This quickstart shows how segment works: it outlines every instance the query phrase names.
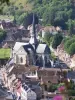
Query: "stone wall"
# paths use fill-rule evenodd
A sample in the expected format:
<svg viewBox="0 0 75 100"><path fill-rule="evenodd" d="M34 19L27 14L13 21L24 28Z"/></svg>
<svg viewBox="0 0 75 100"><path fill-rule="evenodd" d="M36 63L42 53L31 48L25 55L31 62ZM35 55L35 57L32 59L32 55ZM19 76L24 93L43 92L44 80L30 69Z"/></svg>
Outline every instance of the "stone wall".
<svg viewBox="0 0 75 100"><path fill-rule="evenodd" d="M54 50L55 55L59 57L59 59L63 61L65 63L66 63L67 66L71 68L75 67L75 60L73 55L72 57L64 51L63 47L59 46L58 47L56 50Z"/></svg>

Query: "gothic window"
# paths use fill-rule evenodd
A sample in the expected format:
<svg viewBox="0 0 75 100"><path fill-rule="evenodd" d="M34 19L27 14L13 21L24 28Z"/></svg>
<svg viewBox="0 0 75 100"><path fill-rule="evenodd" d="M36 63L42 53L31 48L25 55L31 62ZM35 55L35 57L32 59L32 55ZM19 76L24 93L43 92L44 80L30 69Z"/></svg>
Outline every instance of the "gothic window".
<svg viewBox="0 0 75 100"><path fill-rule="evenodd" d="M36 73L37 72L33 71L32 74L35 75Z"/></svg>
<svg viewBox="0 0 75 100"><path fill-rule="evenodd" d="M19 63L19 58L17 54L16 57L16 63Z"/></svg>
<svg viewBox="0 0 75 100"><path fill-rule="evenodd" d="M23 58L21 56L20 61L22 64L23 62Z"/></svg>

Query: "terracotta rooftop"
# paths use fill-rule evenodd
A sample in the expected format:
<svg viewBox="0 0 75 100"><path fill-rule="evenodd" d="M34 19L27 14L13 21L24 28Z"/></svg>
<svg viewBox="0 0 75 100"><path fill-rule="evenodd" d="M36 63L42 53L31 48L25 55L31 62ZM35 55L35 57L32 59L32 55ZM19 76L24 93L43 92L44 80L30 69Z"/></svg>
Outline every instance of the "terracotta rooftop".
<svg viewBox="0 0 75 100"><path fill-rule="evenodd" d="M1 47L4 48L9 48L9 47L8 43L6 43Z"/></svg>
<svg viewBox="0 0 75 100"><path fill-rule="evenodd" d="M8 76L14 73L15 74L19 74L27 72L34 71L38 69L37 67L25 65L15 65L14 63L14 66L10 73L9 72Z"/></svg>
<svg viewBox="0 0 75 100"><path fill-rule="evenodd" d="M58 77L56 76L43 76L42 79L43 82L51 81L49 82L53 83L58 83Z"/></svg>

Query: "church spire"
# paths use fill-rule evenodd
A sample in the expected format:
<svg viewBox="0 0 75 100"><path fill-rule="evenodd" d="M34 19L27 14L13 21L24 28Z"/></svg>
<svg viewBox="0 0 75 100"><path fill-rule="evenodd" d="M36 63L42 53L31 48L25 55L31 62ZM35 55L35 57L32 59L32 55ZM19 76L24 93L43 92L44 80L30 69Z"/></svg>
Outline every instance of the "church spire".
<svg viewBox="0 0 75 100"><path fill-rule="evenodd" d="M36 54L36 47L37 43L36 34L35 23L35 14L33 12L33 24L32 22L33 26L33 32L34 40L35 52Z"/></svg>

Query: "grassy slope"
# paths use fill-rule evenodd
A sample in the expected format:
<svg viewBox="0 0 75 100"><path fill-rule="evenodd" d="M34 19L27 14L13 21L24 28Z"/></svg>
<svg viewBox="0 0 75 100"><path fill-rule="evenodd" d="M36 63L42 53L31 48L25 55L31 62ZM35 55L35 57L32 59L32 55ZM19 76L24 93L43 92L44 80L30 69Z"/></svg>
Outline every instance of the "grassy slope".
<svg viewBox="0 0 75 100"><path fill-rule="evenodd" d="M1 15L0 16L0 20L9 19L13 21L14 17L13 16Z"/></svg>
<svg viewBox="0 0 75 100"><path fill-rule="evenodd" d="M10 54L11 50L9 49L2 49L4 48L0 49L0 59L9 58L10 56Z"/></svg>

